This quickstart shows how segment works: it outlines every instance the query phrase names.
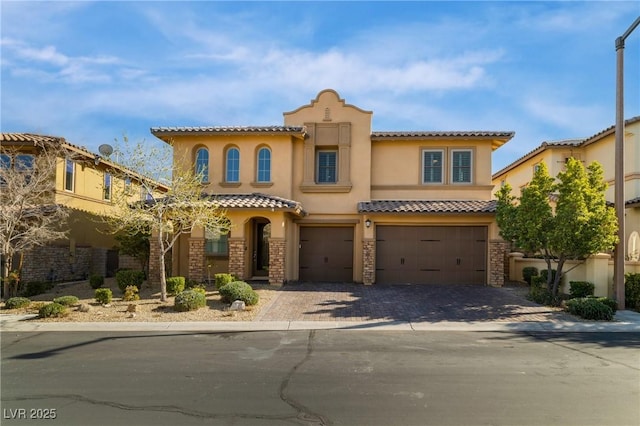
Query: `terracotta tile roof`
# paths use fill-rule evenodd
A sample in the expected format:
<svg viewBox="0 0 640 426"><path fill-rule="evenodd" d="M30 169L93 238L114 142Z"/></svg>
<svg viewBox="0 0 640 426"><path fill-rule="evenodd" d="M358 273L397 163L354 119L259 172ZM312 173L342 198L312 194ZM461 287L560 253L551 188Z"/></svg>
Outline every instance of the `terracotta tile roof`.
<svg viewBox="0 0 640 426"><path fill-rule="evenodd" d="M292 210L297 214L303 216L307 214L303 209L301 203L291 200L276 196L259 193L253 193L251 194L211 194L207 196L214 200L219 204L221 208L230 209L238 208L239 209L267 209Z"/></svg>
<svg viewBox="0 0 640 426"><path fill-rule="evenodd" d="M376 201L358 202L358 212L361 213L461 213L494 213L496 206L496 200L374 200Z"/></svg>
<svg viewBox="0 0 640 426"><path fill-rule="evenodd" d="M52 136L34 134L26 133L0 133L0 143L7 142L7 143L11 142L28 143L36 144L53 143L64 141L64 139Z"/></svg>
<svg viewBox="0 0 640 426"><path fill-rule="evenodd" d="M636 197L636 198L626 201L625 205L630 206L636 207L640 207L640 197Z"/></svg>
<svg viewBox="0 0 640 426"><path fill-rule="evenodd" d="M207 126L201 127L178 126L174 127L152 127L150 130L152 134L156 136L169 135L192 134L261 134L288 134L297 135L301 137L305 135L305 128L300 126Z"/></svg>
<svg viewBox="0 0 640 426"><path fill-rule="evenodd" d="M514 132L506 131L376 131L371 133L371 139L374 140L388 139L405 138L431 138L438 137L445 138L454 137L458 138L462 137L469 138L512 138L515 134Z"/></svg>

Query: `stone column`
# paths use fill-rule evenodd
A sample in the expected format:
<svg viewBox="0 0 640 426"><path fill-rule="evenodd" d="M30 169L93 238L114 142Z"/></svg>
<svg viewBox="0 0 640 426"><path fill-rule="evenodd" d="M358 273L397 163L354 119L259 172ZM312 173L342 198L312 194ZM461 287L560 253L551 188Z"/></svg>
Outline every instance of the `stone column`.
<svg viewBox="0 0 640 426"><path fill-rule="evenodd" d="M284 238L269 238L269 283L273 285L283 285L285 278L285 242Z"/></svg>
<svg viewBox="0 0 640 426"><path fill-rule="evenodd" d="M375 281L375 260L376 254L375 239L363 239L363 283L366 285L372 285Z"/></svg>
<svg viewBox="0 0 640 426"><path fill-rule="evenodd" d="M157 236L154 232L150 238L150 243L149 262L148 266L149 270L148 281L148 285L153 288L160 288L160 262L159 258L160 254L160 249L159 244L157 240Z"/></svg>
<svg viewBox="0 0 640 426"><path fill-rule="evenodd" d="M502 240L491 240L489 243L489 280L488 285L496 287L502 287L504 284L504 270L505 254L509 247L509 243Z"/></svg>
<svg viewBox="0 0 640 426"><path fill-rule="evenodd" d="M232 274L239 279L245 279L245 238L229 238L228 242L229 246L229 262L228 266L230 275Z"/></svg>
<svg viewBox="0 0 640 426"><path fill-rule="evenodd" d="M189 260L189 274L188 278L195 281L200 282L204 281L205 257L205 239L200 237L194 238L189 238L189 252L188 256Z"/></svg>

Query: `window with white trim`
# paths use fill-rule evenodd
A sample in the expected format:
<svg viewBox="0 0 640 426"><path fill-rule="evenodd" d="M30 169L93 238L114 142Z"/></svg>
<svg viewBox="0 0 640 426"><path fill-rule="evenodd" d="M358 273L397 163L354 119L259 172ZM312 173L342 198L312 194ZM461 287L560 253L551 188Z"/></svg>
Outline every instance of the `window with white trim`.
<svg viewBox="0 0 640 426"><path fill-rule="evenodd" d="M337 183L337 151L333 150L319 150L317 153L317 158L316 179L317 183Z"/></svg>
<svg viewBox="0 0 640 426"><path fill-rule="evenodd" d="M452 150L451 155L451 183L472 183L472 150Z"/></svg>
<svg viewBox="0 0 640 426"><path fill-rule="evenodd" d="M112 176L110 173L106 172L104 173L103 186L103 198L106 202L111 200L112 190Z"/></svg>
<svg viewBox="0 0 640 426"><path fill-rule="evenodd" d="M227 150L226 157L226 182L233 183L239 182L240 160L240 151L236 148L231 148Z"/></svg>
<svg viewBox="0 0 640 426"><path fill-rule="evenodd" d="M68 158L65 161L65 174L64 180L65 190L72 192L74 191L75 183L75 162Z"/></svg>
<svg viewBox="0 0 640 426"><path fill-rule="evenodd" d="M426 184L443 183L443 162L444 154L443 150L423 150L423 165L422 182Z"/></svg>
<svg viewBox="0 0 640 426"><path fill-rule="evenodd" d="M257 162L257 182L264 183L271 182L271 152L268 148L264 147L258 151Z"/></svg>
<svg viewBox="0 0 640 426"><path fill-rule="evenodd" d="M199 148L196 152L195 170L195 174L201 177L201 182L205 183L209 181L209 154L207 148Z"/></svg>

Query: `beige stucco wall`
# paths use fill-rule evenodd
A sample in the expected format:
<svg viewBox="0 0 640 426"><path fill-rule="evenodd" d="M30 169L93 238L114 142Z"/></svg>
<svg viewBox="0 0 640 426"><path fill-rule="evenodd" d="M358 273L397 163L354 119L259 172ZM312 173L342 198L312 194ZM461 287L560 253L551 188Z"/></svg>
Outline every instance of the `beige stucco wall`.
<svg viewBox="0 0 640 426"><path fill-rule="evenodd" d="M371 145L370 138L372 113L351 105L346 104L334 90L324 90L309 104L301 107L291 112L284 113L284 124L290 126L303 126L308 123L331 124L350 123L349 180L352 186L348 192L333 192L332 185L325 185L325 190L317 189L321 192L306 192L301 187L304 180L305 166L305 141L296 141L294 145L292 198L302 203L305 209L312 214L334 213L339 214L356 212L357 202L370 199L371 171ZM345 161L340 150L338 162Z"/></svg>
<svg viewBox="0 0 640 426"><path fill-rule="evenodd" d="M193 167L197 150L202 147L206 148L209 152L209 182L203 188L204 192L215 193L244 193L259 192L291 199L292 194L293 142L291 136L279 135L197 135L177 136L173 137L174 155L174 163L184 167ZM265 147L271 149L271 184L256 183L258 149ZM240 155L240 183L225 183L226 153L230 147L238 148Z"/></svg>

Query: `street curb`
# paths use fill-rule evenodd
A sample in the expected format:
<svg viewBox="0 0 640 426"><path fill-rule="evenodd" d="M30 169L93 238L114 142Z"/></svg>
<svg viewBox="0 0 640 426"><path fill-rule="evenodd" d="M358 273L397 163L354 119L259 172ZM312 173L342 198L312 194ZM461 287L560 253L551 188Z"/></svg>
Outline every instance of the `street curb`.
<svg viewBox="0 0 640 426"><path fill-rule="evenodd" d="M0 319L0 332L90 331L111 332L151 331L172 332L178 331L191 332L235 332L313 330L376 331L451 331L548 332L640 332L640 323L633 321L595 322L556 322L552 321L532 322L501 322L481 321L469 322L459 321L437 322L387 321L231 321L205 322L88 322L84 323L70 322L43 322L27 321L35 316L3 315Z"/></svg>

